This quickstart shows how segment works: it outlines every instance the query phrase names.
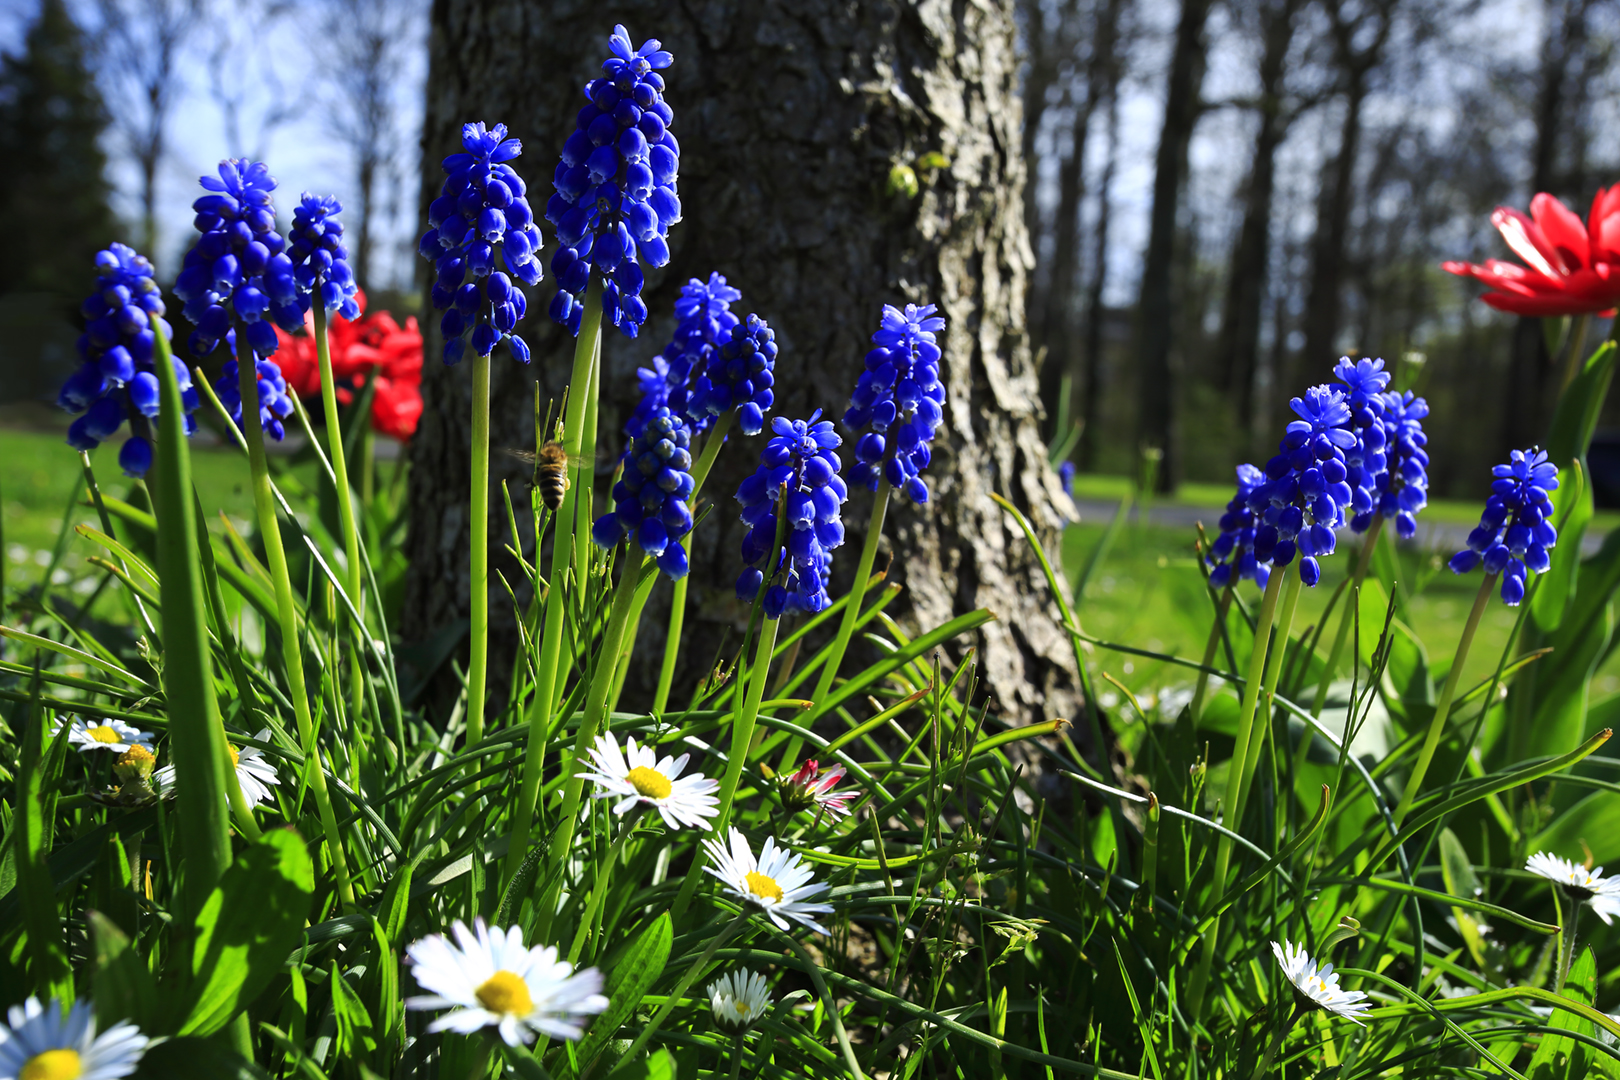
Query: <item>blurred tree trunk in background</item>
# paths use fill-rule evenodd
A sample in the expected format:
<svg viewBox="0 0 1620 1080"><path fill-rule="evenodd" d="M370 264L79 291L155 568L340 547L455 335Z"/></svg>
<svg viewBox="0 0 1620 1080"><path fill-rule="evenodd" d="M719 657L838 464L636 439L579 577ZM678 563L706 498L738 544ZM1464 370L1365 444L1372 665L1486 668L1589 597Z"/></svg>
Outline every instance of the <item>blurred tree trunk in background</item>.
<svg viewBox="0 0 1620 1080"><path fill-rule="evenodd" d="M1103 361L1103 326L1106 315L1104 297L1110 263L1109 248L1113 188L1119 157L1119 133L1120 107L1118 90L1124 66L1117 61L1109 66L1105 92L1108 103L1107 122L1107 153L1098 187L1098 206L1093 239L1092 267L1086 302L1085 339L1079 383L1081 436L1078 464L1085 471L1096 467L1100 432Z"/></svg>
<svg viewBox="0 0 1620 1080"><path fill-rule="evenodd" d="M1201 91L1206 63L1207 42L1205 28L1213 0L1181 0L1179 20L1167 76L1166 104L1156 158L1148 241L1142 272L1139 307L1139 332L1137 449L1158 448L1165 454L1157 475L1160 490L1172 490L1180 471L1176 425L1176 372L1171 362L1175 321L1174 276L1178 217L1188 165L1188 148L1201 108Z"/></svg>
<svg viewBox="0 0 1620 1080"><path fill-rule="evenodd" d="M1302 392L1309 385L1322 382L1337 356L1337 341L1342 319L1342 290L1347 270L1349 219L1355 196L1354 180L1363 126L1363 109L1369 89L1369 76L1382 59L1399 0L1334 0L1329 6L1334 59L1339 69L1344 105L1337 151L1323 168L1318 197L1316 230L1311 253L1311 277L1304 318L1304 347L1292 378L1279 388L1281 401Z"/></svg>
<svg viewBox="0 0 1620 1080"><path fill-rule="evenodd" d="M1254 432L1254 397L1271 241L1271 228L1276 180L1276 154L1299 111L1283 102L1286 65L1304 0L1263 0L1259 7L1259 33L1264 44L1259 66L1258 126L1248 178L1242 190L1243 218L1230 260L1220 332L1216 343L1212 375L1214 386L1232 402L1241 434L1240 451L1247 449Z"/></svg>
<svg viewBox="0 0 1620 1080"><path fill-rule="evenodd" d="M588 80L599 71L614 22L625 22L636 42L658 36L677 59L666 75L682 155L680 192L685 220L670 231L673 263L652 275L646 296L653 314L640 341L606 337L598 480L605 481L637 390L634 372L667 342L678 285L717 270L743 291L739 311L763 314L778 334L777 413L800 418L819 408L841 417L884 303L937 302L950 325L943 336L946 418L927 477L933 496L926 507L892 503L886 535L892 578L907 588L891 611L913 626L934 627L960 612L985 605L998 615L977 644L987 687L1010 717L1079 716L1071 651L1033 552L988 496L999 491L1030 515L1053 551L1064 498L1040 436L1036 376L1023 327L1030 254L1025 227L1013 0L965 4L832 0L729 0L693 8L670 0L562 0L542 6L518 0L434 4L426 122L424 194L437 192L441 157L455 150L463 121L507 122L525 143L518 167L539 207ZM464 616L467 606L468 373L428 362L423 396L432 403L412 444L410 570L403 633L418 640ZM763 441L738 439L721 458L705 492L716 511L696 533L682 667L674 701L712 659L723 628L741 628L748 612L733 598L741 534L731 493L756 462ZM561 395L574 342L546 320L549 274L520 329L535 349L530 369L498 355L494 371L492 432L495 446L532 446L531 401L536 378L543 396ZM643 623L624 703L641 708L656 677L669 599L668 584L658 585ZM872 498L860 490L845 507L849 538L834 562L834 595L847 591ZM497 585L491 608L507 626L492 651L511 655L510 604ZM917 195L891 194L890 178L901 167L916 170ZM519 466L496 455L496 473L524 500ZM496 511L491 543L510 543L503 509Z"/></svg>

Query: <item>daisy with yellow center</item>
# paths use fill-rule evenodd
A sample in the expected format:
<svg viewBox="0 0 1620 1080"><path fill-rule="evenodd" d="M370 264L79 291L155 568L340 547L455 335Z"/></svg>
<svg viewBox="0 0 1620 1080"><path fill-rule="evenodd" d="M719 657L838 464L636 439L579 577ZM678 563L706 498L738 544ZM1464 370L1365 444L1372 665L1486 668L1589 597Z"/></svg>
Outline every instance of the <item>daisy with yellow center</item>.
<svg viewBox="0 0 1620 1080"><path fill-rule="evenodd" d="M719 786L718 781L700 775L682 776L690 755L660 758L650 746L638 745L634 737L628 737L624 754L611 733L605 733L597 738L590 752L591 768L580 774L595 785L594 798L620 798L612 810L620 815L641 803L655 807L672 830L687 826L701 829L718 812L715 792Z"/></svg>
<svg viewBox="0 0 1620 1080"><path fill-rule="evenodd" d="M767 837L757 860L743 834L734 827L729 829L729 848L712 839L703 842L710 859L703 869L721 880L728 890L740 899L758 906L779 929L788 929L787 919L792 919L824 935L829 932L811 916L833 911L831 904L804 902L826 890L826 884L813 884L811 871L795 853L777 847L774 838Z"/></svg>
<svg viewBox="0 0 1620 1080"><path fill-rule="evenodd" d="M445 935L431 935L412 944L406 952L415 980L430 994L406 999L407 1009L452 1009L429 1024L428 1032L451 1030L465 1035L493 1025L510 1047L532 1042L537 1034L571 1040L581 1038L583 1018L604 1011L609 1001L601 994L602 976L594 967L575 973L554 947L524 948L521 928L490 929L480 918L471 931L459 920L452 925L453 942Z"/></svg>
<svg viewBox="0 0 1620 1080"><path fill-rule="evenodd" d="M142 731L120 720L88 721L81 718L72 719L68 739L82 754L98 750L107 750L122 754L134 746L142 746L150 750L152 735ZM51 733L54 738L63 728L59 723Z"/></svg>
<svg viewBox="0 0 1620 1080"><path fill-rule="evenodd" d="M1612 925L1612 916L1620 913L1620 878L1605 878L1602 866L1591 869L1548 853L1536 853L1528 858L1525 870L1559 884L1565 893L1575 901L1587 903L1605 923Z"/></svg>
<svg viewBox="0 0 1620 1080"><path fill-rule="evenodd" d="M735 1029L745 1029L760 1019L770 1006L770 993L763 975L745 970L726 973L708 987L712 1014L718 1022Z"/></svg>
<svg viewBox="0 0 1620 1080"><path fill-rule="evenodd" d="M256 747L238 747L227 743L234 773L249 807L271 800L270 785L279 785L279 778L272 762L264 757L263 751ZM172 792L176 774L173 764L157 769L152 776L153 783L160 793ZM266 727L253 736L254 740L260 742L271 742L271 731Z"/></svg>
<svg viewBox="0 0 1620 1080"><path fill-rule="evenodd" d="M130 1024L118 1024L97 1036L93 1007L87 1002L75 1001L65 1012L53 1001L47 1007L31 996L24 1004L8 1009L8 1024L0 1027L0 1079L13 1080L118 1080L135 1072L149 1040Z"/></svg>
<svg viewBox="0 0 1620 1080"><path fill-rule="evenodd" d="M1361 1025L1359 1015L1372 1007L1364 992L1343 990L1340 986L1338 973L1334 973L1332 963L1319 967L1302 946L1295 946L1285 941L1281 944L1272 941L1272 948L1279 964L1294 987L1302 1004L1310 1008L1320 1008Z"/></svg>

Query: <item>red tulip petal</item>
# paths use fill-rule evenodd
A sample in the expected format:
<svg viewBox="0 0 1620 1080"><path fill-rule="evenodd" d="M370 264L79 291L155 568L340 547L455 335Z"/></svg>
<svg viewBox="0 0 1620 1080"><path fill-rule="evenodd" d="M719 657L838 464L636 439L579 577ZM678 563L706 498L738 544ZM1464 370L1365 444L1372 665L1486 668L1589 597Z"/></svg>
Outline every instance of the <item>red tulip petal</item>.
<svg viewBox="0 0 1620 1080"><path fill-rule="evenodd" d="M1501 233L1508 246L1530 267L1551 278L1559 277L1566 271L1558 262L1558 254L1547 241L1538 225L1524 214L1510 207L1498 207L1491 216L1491 222Z"/></svg>
<svg viewBox="0 0 1620 1080"><path fill-rule="evenodd" d="M1587 231L1580 218L1555 197L1547 193L1538 193L1531 202L1532 217L1546 239L1561 258L1563 267L1570 271L1589 265L1592 259Z"/></svg>

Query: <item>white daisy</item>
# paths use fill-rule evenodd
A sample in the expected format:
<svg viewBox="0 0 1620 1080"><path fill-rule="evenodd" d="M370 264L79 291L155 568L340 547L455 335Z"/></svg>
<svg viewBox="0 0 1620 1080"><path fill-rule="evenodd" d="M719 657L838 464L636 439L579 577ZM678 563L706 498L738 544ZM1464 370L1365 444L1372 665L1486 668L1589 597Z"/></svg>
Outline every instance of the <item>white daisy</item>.
<svg viewBox="0 0 1620 1080"><path fill-rule="evenodd" d="M496 1025L504 1041L513 1047L533 1041L535 1033L574 1041L582 1036L581 1018L604 1011L609 1001L600 992L604 979L595 967L574 973L570 963L558 959L558 950L553 947L524 948L521 928L491 929L479 918L471 931L459 920L451 926L456 944L443 935L431 935L414 943L406 950L416 982L431 995L409 998L405 1004L410 1009L453 1009L428 1025L428 1032L450 1030L465 1034Z"/></svg>
<svg viewBox="0 0 1620 1080"><path fill-rule="evenodd" d="M1602 866L1590 870L1581 865L1547 853L1537 853L1528 858L1525 870L1559 884L1565 893L1578 902L1586 902L1606 924L1612 924L1612 917L1620 914L1620 878L1604 878Z"/></svg>
<svg viewBox="0 0 1620 1080"><path fill-rule="evenodd" d="M82 753L98 750L108 750L122 753L137 745L150 749L152 735L116 719L88 722L80 717L72 721L69 736L70 743L77 746ZM60 722L51 733L53 737L63 729Z"/></svg>
<svg viewBox="0 0 1620 1080"><path fill-rule="evenodd" d="M1319 967L1302 947L1273 941L1272 949L1280 965L1302 999L1315 1008L1321 1008L1359 1024L1358 1015L1371 1007L1366 994L1359 991L1346 991L1340 987L1338 974L1334 973L1332 963Z"/></svg>
<svg viewBox="0 0 1620 1080"><path fill-rule="evenodd" d="M264 756L263 751L256 747L239 748L226 742L238 783L250 807L272 799L268 785L279 785L279 778L272 762ZM152 777L153 784L161 794L173 790L176 773L172 764L156 770ZM271 733L267 727L253 736L256 741L269 742Z"/></svg>
<svg viewBox="0 0 1620 1080"><path fill-rule="evenodd" d="M767 836L757 861L743 833L733 827L729 829L729 849L712 839L703 842L711 861L703 868L718 878L737 896L760 907L778 928L787 929L784 915L824 935L829 932L810 916L833 911L831 904L801 902L826 890L826 884L811 884L812 871L801 863L799 855L777 847L774 839Z"/></svg>
<svg viewBox="0 0 1620 1080"><path fill-rule="evenodd" d="M627 738L626 753L622 753L611 732L597 737L594 748L589 751L593 769L579 774L597 785L594 798L622 797L613 810L621 815L640 802L656 807L671 830L686 826L701 828L718 813L718 800L713 794L719 787L718 781L699 775L681 777L690 755L659 758L650 746L638 745L633 736Z"/></svg>
<svg viewBox="0 0 1620 1080"><path fill-rule="evenodd" d="M22 1005L8 1009L8 1026L0 1026L0 1080L117 1080L134 1072L149 1041L133 1024L117 1024L97 1036L93 1007L87 1002L75 1001L65 1013L54 1001L45 1007L33 996Z"/></svg>
<svg viewBox="0 0 1620 1080"><path fill-rule="evenodd" d="M708 987L712 1015L722 1023L736 1029L746 1028L758 1020L770 1006L770 995L765 978L756 972L737 971L726 973Z"/></svg>

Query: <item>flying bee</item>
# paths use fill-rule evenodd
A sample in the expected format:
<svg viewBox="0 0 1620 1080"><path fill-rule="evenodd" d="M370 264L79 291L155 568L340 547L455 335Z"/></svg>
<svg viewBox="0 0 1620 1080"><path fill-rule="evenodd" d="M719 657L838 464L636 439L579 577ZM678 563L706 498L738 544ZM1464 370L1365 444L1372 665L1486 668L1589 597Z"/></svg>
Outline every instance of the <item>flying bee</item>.
<svg viewBox="0 0 1620 1080"><path fill-rule="evenodd" d="M536 485L540 492L544 505L552 512L558 511L571 484L568 474L569 458L560 441L545 442L538 455L523 450L511 449L507 451L510 456L534 465L536 473Z"/></svg>

